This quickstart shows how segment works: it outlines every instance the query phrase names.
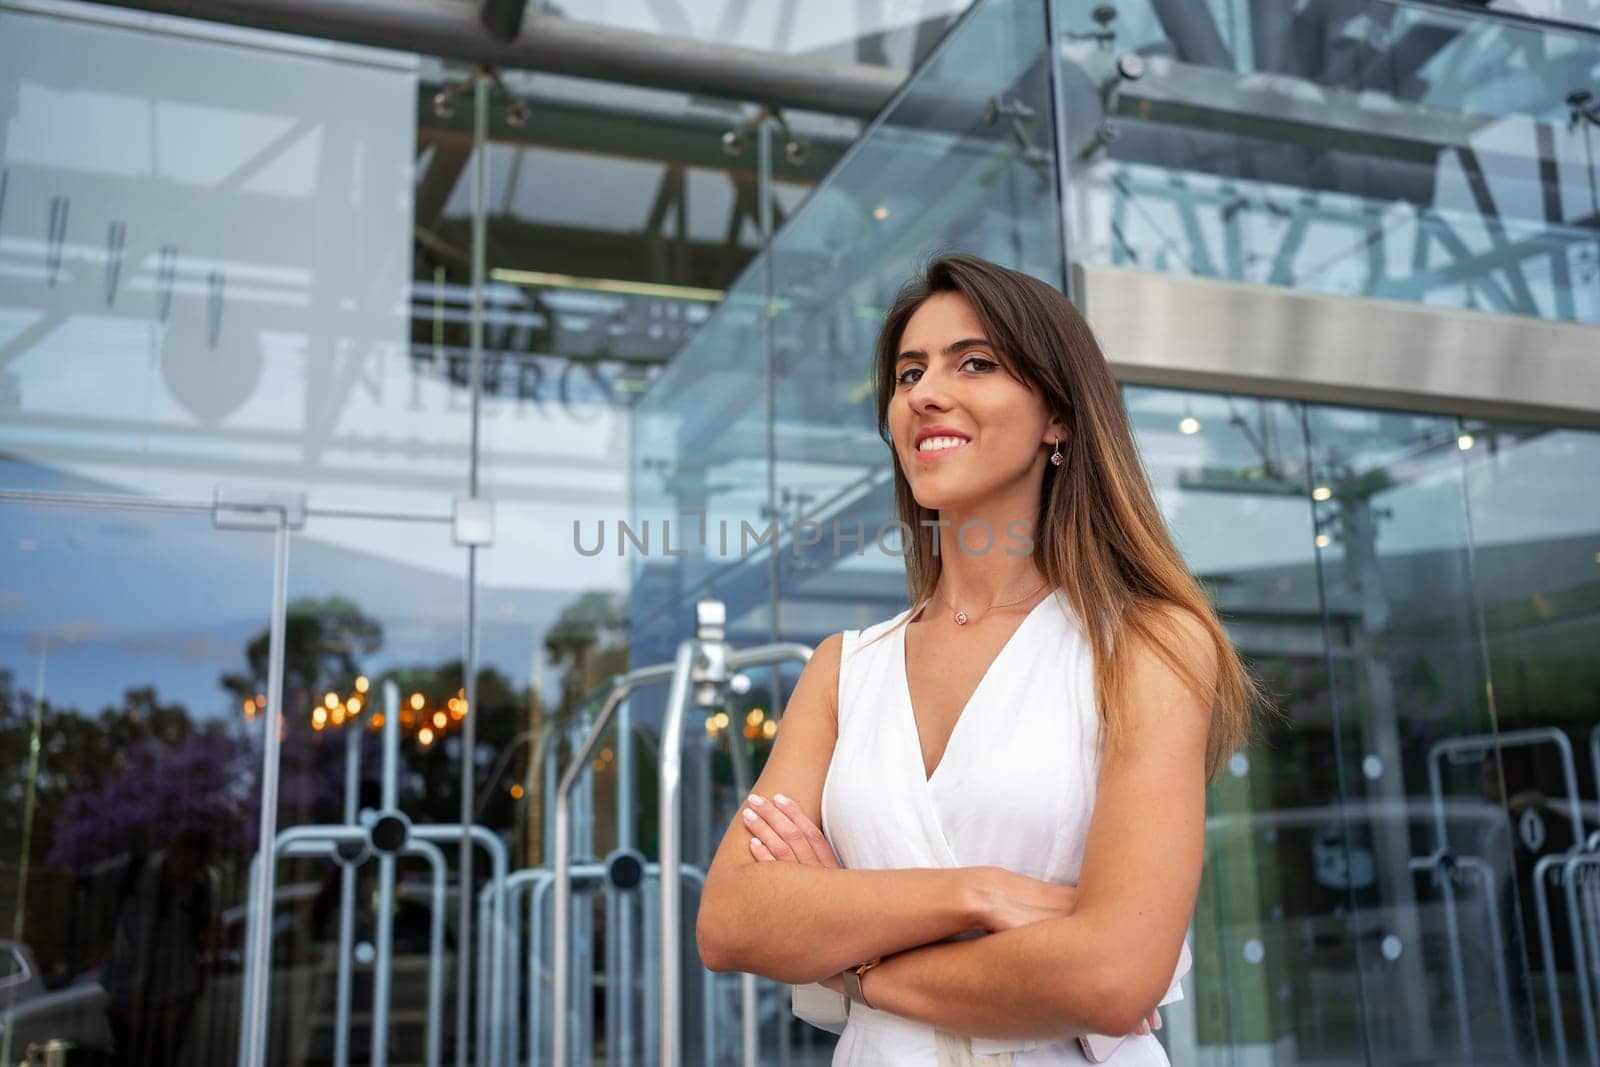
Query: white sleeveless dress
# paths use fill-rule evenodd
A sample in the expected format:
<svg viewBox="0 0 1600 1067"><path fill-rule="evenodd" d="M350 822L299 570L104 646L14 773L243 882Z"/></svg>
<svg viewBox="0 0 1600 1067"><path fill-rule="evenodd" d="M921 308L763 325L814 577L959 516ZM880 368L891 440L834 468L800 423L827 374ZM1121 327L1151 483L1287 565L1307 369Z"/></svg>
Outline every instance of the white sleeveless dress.
<svg viewBox="0 0 1600 1067"><path fill-rule="evenodd" d="M1066 595L1058 591L1031 609L992 663L960 715L932 779L926 777L906 677L903 623L910 610L859 631L844 631L838 697L838 736L821 797L822 828L844 868L859 869L995 866L1060 884L1077 883L1096 787L1100 757L1094 704L1092 651ZM1054 1041L957 1037L908 1019L864 1006L818 984L795 986L792 1007L800 1018L841 1035L832 1060L834 1067L933 1067L964 1063L1040 1067L1088 1062L1075 1038ZM1122 1067L1170 1063L1155 1035L1132 1035L1116 1048L1108 1062ZM1176 978L1161 1004L1182 999L1181 983Z"/></svg>

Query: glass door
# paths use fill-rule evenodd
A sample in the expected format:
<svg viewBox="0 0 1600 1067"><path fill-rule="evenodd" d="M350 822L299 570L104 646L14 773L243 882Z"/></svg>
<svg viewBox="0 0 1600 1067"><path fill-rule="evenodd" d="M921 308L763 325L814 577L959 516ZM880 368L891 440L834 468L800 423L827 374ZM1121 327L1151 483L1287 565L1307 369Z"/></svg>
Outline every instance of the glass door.
<svg viewBox="0 0 1600 1067"><path fill-rule="evenodd" d="M0 809L0 1062L18 1062L32 1050L68 1050L69 1061L162 1065L230 1062L238 1054L248 960L251 859L264 832L261 803L273 793L277 738L269 732L277 697L264 675L274 652L272 606L279 604L286 542L281 510L222 512L207 504L161 504L130 499L0 493Z"/></svg>

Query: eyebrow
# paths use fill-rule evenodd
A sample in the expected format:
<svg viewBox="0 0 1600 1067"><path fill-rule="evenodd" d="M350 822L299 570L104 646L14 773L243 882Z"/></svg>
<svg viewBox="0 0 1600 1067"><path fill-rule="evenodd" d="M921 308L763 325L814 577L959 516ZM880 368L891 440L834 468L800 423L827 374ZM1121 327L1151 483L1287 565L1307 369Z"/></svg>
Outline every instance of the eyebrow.
<svg viewBox="0 0 1600 1067"><path fill-rule="evenodd" d="M971 348L978 347L994 348L993 343L983 337L968 337L953 342L942 349L942 354L948 357ZM908 349L900 353L896 359L896 366L902 360L913 357L926 358L926 352L918 349Z"/></svg>

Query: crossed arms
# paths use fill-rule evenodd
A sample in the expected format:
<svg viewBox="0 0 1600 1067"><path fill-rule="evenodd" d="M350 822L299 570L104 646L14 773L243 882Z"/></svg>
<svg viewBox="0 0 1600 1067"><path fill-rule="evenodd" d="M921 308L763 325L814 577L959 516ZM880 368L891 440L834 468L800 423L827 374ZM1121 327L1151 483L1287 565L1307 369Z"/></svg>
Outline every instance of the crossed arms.
<svg viewBox="0 0 1600 1067"><path fill-rule="evenodd" d="M728 828L709 870L696 929L701 959L715 971L747 971L790 983L821 982L839 990L838 972L877 955L886 959L869 973L863 990L874 1007L954 1033L993 1038L1060 1039L1084 1033L1129 1034L1150 1014L1170 984L1198 889L1203 856L1204 766L1210 711L1153 652L1134 656L1123 744L1104 754L1078 887L1051 886L998 868L846 870L822 861L833 854L819 832L822 785L836 738L840 635L823 640L800 678L767 764L752 793L767 801L756 828L786 819L813 848L812 862L762 849L741 813ZM1181 630L1199 649L1207 645L1202 630L1185 622ZM951 941L943 939L971 930L988 930L987 936ZM793 803L793 819L774 803L780 792ZM795 847L768 833L775 848Z"/></svg>

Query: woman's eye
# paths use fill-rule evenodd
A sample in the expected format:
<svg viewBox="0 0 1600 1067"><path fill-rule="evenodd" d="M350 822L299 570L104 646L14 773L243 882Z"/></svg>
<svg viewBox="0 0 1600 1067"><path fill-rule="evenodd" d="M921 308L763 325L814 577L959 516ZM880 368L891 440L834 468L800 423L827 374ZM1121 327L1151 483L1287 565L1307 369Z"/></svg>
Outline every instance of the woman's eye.
<svg viewBox="0 0 1600 1067"><path fill-rule="evenodd" d="M972 366L977 373L986 373L999 367L998 362L980 356L971 356L962 361L961 368ZM914 366L901 372L895 379L896 383L900 385L909 384L917 379L906 377L914 373L920 376L923 368Z"/></svg>

